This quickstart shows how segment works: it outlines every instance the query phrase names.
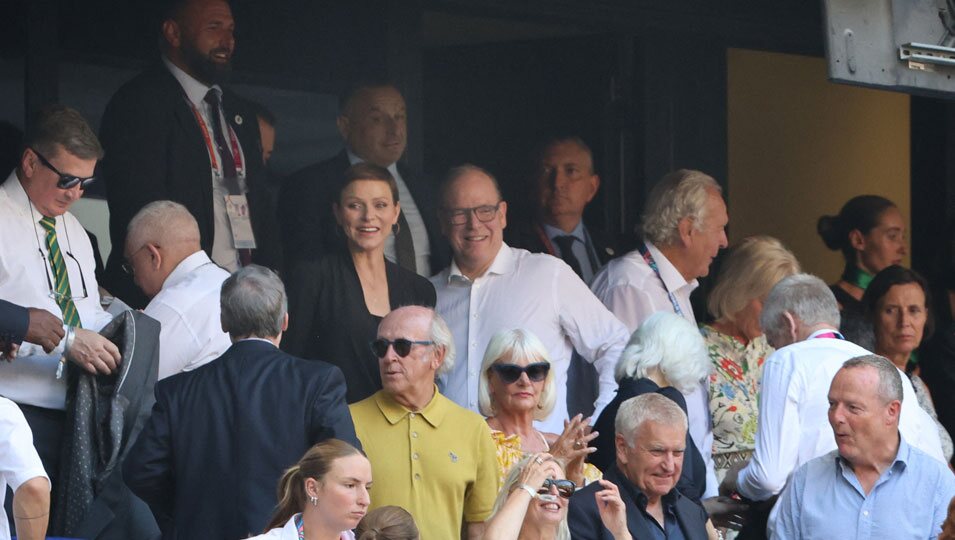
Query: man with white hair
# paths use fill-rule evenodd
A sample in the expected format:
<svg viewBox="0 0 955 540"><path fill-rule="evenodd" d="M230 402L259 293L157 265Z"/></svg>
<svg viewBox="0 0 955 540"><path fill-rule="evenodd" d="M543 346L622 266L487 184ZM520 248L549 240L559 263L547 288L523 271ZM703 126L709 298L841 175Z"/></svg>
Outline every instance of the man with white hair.
<svg viewBox="0 0 955 540"><path fill-rule="evenodd" d="M434 378L452 368L454 360L454 341L446 323L431 309L418 306L406 306L392 311L381 320L376 340L370 344L379 361L383 389L369 397L350 406L357 434L372 464L376 485L371 509L394 504L408 510L414 517L423 539L445 539L460 538L464 522L467 539L480 539L483 533L485 521L490 515L499 488L496 454L489 427L482 417L457 405L440 393Z"/></svg>
<svg viewBox="0 0 955 540"><path fill-rule="evenodd" d="M124 270L131 274L135 283L150 300L143 312L161 322L159 379L184 371L191 370L218 357L232 345L229 336L221 328L219 295L222 283L229 277L229 273L214 263L201 248L198 223L186 207L173 201L163 200L147 204L130 221L126 237Z"/></svg>
<svg viewBox="0 0 955 540"><path fill-rule="evenodd" d="M725 228L728 222L727 208L722 198L720 185L711 177L699 171L681 169L664 176L651 190L642 215L643 243L635 250L618 259L612 260L595 278L591 287L597 297L633 332L651 315L658 311L670 311L696 324L689 296L698 286L697 278L708 275L710 265L720 250L728 246ZM712 455L712 433L706 383L701 381L698 389L686 394L691 436L705 459L707 471L706 496L716 495L716 478Z"/></svg>
<svg viewBox="0 0 955 540"><path fill-rule="evenodd" d="M827 420L830 404L827 396L833 378L846 360L872 353L844 339L838 331L840 320L838 305L829 287L820 278L807 274L797 274L783 279L771 290L764 304L760 322L769 343L777 349L764 363L759 400L759 412L755 449L752 457L741 471L739 466L729 468L720 491L736 492L754 501L766 500L781 492L790 475L801 464L836 449L837 444ZM943 462L938 431L933 421L919 406L908 378L902 377L903 394L899 430L908 443Z"/></svg>
<svg viewBox="0 0 955 540"><path fill-rule="evenodd" d="M655 393L648 393L627 400L620 406L615 419L615 434L616 464L606 471L602 480L585 487L572 496L568 513L568 523L573 540L610 540L622 538L621 531L610 532L603 524L600 515L606 505L621 501L626 507L626 528L632 538L681 538L687 540L702 540L707 538L706 526L707 516L702 507L682 495L675 487L681 474L686 447L687 417L681 408L671 399Z"/></svg>
<svg viewBox="0 0 955 540"><path fill-rule="evenodd" d="M837 450L814 459L798 468L779 499L777 518L769 526L770 539L797 540L813 538L936 538L946 517L948 504L955 495L955 478L947 466L908 444L907 439L899 434L899 415L904 398L901 372L888 360L875 354L847 360L833 379L828 395L829 406L828 419L836 438Z"/></svg>

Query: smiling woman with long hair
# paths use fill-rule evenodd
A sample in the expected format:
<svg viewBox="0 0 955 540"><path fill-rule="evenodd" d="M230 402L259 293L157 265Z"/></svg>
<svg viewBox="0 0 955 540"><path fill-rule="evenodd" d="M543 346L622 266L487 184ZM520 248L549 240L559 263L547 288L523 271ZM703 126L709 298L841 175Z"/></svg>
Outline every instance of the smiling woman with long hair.
<svg viewBox="0 0 955 540"><path fill-rule="evenodd" d="M367 345L375 338L378 324L392 309L405 305L434 306L436 298L434 288L428 280L385 259L385 241L396 229L401 209L395 180L387 170L371 164L361 163L352 166L344 173L332 208L338 227L336 246L316 260L299 263L291 272L289 278L289 327L281 347L292 355L328 361L341 369L348 384L346 400L353 403L369 396L382 387L377 359Z"/></svg>

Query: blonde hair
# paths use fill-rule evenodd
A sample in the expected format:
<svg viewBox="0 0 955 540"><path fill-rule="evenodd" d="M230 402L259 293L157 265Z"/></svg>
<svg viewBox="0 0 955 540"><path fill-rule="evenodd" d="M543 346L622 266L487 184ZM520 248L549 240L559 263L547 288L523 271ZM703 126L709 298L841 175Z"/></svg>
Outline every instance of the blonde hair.
<svg viewBox="0 0 955 540"><path fill-rule="evenodd" d="M489 386L489 374L491 366L501 359L506 358L513 360L526 360L530 363L539 362L551 364L548 352L543 343L530 331L521 328L499 331L492 337L486 349L483 359L479 378L478 397L479 411L485 416L492 416L497 413L490 397ZM555 374L552 365L545 379L538 406L534 412L534 420L544 420L549 416L555 406L556 396Z"/></svg>
<svg viewBox="0 0 955 540"><path fill-rule="evenodd" d="M502 485L494 504L491 515L488 519L489 520L500 511L506 502L510 494L516 487L524 469L532 459L536 459L534 455L528 455L515 464L509 472ZM571 540L566 513L558 527L555 540ZM558 465L563 472L565 468L558 460L551 457L545 461L552 461Z"/></svg>
<svg viewBox="0 0 955 540"><path fill-rule="evenodd" d="M736 314L746 307L751 300L766 297L773 286L784 278L801 272L800 266L794 255L776 238L761 235L747 237L731 248L728 255L720 268L716 283L708 298L707 305L708 310L715 319L733 322Z"/></svg>

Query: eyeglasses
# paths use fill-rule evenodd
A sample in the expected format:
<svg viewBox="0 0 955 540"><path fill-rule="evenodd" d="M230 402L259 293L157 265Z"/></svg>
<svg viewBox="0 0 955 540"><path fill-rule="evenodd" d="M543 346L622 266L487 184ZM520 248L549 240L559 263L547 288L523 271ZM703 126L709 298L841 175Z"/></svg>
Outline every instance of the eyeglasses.
<svg viewBox="0 0 955 540"><path fill-rule="evenodd" d="M86 178L64 174L54 167L44 156L31 147L30 149L38 158L43 165L55 173L59 176L57 187L61 189L71 189L79 184L81 190L85 190L88 185L95 181L95 177L91 176Z"/></svg>
<svg viewBox="0 0 955 540"><path fill-rule="evenodd" d="M501 203L499 202L493 205L485 205L468 208L443 209L449 223L453 225L462 225L467 223L468 217L472 214L481 222L490 222L496 215Z"/></svg>
<svg viewBox="0 0 955 540"><path fill-rule="evenodd" d="M565 499L569 499L573 495L576 490L576 483L567 479L555 479L549 478L544 481L542 486L538 491L538 495L545 495L550 494L551 485L555 487L559 496Z"/></svg>
<svg viewBox="0 0 955 540"><path fill-rule="evenodd" d="M411 350L414 345L434 345L433 341L408 340L404 338L400 338L393 340L389 340L380 338L370 343L370 348L377 358L382 358L386 356L389 346L393 347L396 354L400 357L405 357L410 354Z"/></svg>
<svg viewBox="0 0 955 540"><path fill-rule="evenodd" d="M545 379L550 369L550 364L545 362L536 362L523 367L514 364L500 363L492 364L490 367L505 384L511 384L515 382L520 378L522 374L526 373L530 381L539 382Z"/></svg>
<svg viewBox="0 0 955 540"><path fill-rule="evenodd" d="M38 250L40 255L44 262L44 271L48 284L49 292L48 296L58 302L66 295L60 293L55 290L53 282L50 276L50 271L52 271L52 267L47 256L42 250ZM61 251L75 263L80 274L81 284L83 292L81 296L70 295L70 300L78 300L88 298L88 293L87 286L85 282L85 277L83 273L82 266L69 249Z"/></svg>
<svg viewBox="0 0 955 540"><path fill-rule="evenodd" d="M125 273L131 276L135 275L134 274L134 268L132 263L132 259L142 250L148 246L148 244L145 244L131 254L121 265L121 267Z"/></svg>

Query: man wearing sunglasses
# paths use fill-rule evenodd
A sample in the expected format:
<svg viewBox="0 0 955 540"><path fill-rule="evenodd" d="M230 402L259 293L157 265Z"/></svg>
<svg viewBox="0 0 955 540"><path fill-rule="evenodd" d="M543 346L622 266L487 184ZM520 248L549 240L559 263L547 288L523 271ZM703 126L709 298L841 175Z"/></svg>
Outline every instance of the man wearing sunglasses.
<svg viewBox="0 0 955 540"><path fill-rule="evenodd" d="M603 481L593 483L577 492L571 499L568 514L568 523L573 540L612 540L616 538L602 523L601 514L608 487L605 480L619 487L619 495L626 508L627 528L633 539L666 539L704 540L708 538L706 527L707 516L702 506L683 496L675 487L681 474L686 443L687 416L675 402L660 394L650 393L631 398L621 405L615 419L615 438L616 464L604 472Z"/></svg>
<svg viewBox="0 0 955 540"><path fill-rule="evenodd" d="M396 505L406 509L414 516L423 539L459 539L464 522L468 540L482 537L485 521L490 515L498 489L496 452L488 425L481 416L457 406L438 391L434 378L453 367L455 356L454 342L447 325L432 309L409 305L390 312L380 323L377 338L370 346L379 360L383 389L371 396L350 406L358 437L372 464L376 487L370 510L384 505Z"/></svg>
<svg viewBox="0 0 955 540"><path fill-rule="evenodd" d="M568 368L573 350L595 366L599 376L599 395L594 405L596 417L613 396L617 386L612 371L629 337L626 329L591 292L585 283L567 264L553 256L512 248L503 242L503 232L507 224L507 203L502 200L496 181L488 172L473 165L465 165L451 170L442 187L442 231L450 242L453 254L452 265L432 278L437 294L436 310L447 320L460 347L458 364L442 378L446 395L462 406L478 412L478 387L481 361L492 336L502 329L523 328L537 335L548 349L557 388L556 404L551 415L537 426L542 432L561 433L568 415L567 402Z"/></svg>
<svg viewBox="0 0 955 540"><path fill-rule="evenodd" d="M17 167L0 187L0 297L23 307L46 311L61 318L63 326L56 339L47 338L21 342L16 358L9 362L0 362L0 393L19 405L33 432L34 444L52 481L56 485L66 404L66 375L63 371L67 358L75 366L92 373L109 373L115 370L120 360L120 354L115 344L96 333L113 318L101 308L92 245L82 225L68 210L83 195L85 186L92 181L96 163L103 153L96 136L78 112L65 106L55 105L42 110L29 125L25 147Z"/></svg>

